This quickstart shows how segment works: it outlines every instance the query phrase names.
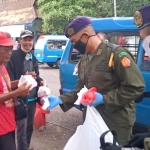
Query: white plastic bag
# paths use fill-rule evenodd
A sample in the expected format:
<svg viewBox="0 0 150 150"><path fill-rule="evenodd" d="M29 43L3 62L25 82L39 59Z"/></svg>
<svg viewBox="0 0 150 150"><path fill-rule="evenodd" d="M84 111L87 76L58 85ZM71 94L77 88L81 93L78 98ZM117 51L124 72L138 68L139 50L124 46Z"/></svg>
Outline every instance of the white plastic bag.
<svg viewBox="0 0 150 150"><path fill-rule="evenodd" d="M65 150L100 150L100 138L101 134L108 130L109 130L103 119L98 112L94 107L87 106L86 118L84 124L78 126L76 131L74 135L70 138L64 149ZM109 132L105 138L105 141L108 142L113 142L113 135L110 133Z"/></svg>
<svg viewBox="0 0 150 150"><path fill-rule="evenodd" d="M34 89L32 88L37 87L37 83L36 80L31 76L33 75L22 75L19 81L18 86L19 87L26 82L27 82L27 85L30 85L31 83L31 88L29 89Z"/></svg>
<svg viewBox="0 0 150 150"><path fill-rule="evenodd" d="M46 86L46 82L45 80L44 86L40 86L38 92L38 97L44 97L50 95L51 93L50 89L47 87Z"/></svg>
<svg viewBox="0 0 150 150"><path fill-rule="evenodd" d="M47 109L50 105L50 103L48 99L48 96L44 97L42 99L44 103L44 105L42 107L43 110L47 110Z"/></svg>

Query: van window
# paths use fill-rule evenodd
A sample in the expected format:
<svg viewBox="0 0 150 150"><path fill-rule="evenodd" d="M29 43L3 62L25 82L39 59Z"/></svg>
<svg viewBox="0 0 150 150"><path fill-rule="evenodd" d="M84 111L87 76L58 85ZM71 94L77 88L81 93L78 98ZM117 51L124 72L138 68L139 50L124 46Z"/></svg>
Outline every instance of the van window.
<svg viewBox="0 0 150 150"><path fill-rule="evenodd" d="M47 44L47 48L48 50L61 49L65 49L67 41L65 40L48 40Z"/></svg>
<svg viewBox="0 0 150 150"><path fill-rule="evenodd" d="M131 52L135 59L135 61L137 60L138 48L139 43L140 39L140 37L137 32L135 33L129 32L119 33L116 32L112 33L108 33L108 41L111 43L113 43L121 46L127 49L127 50Z"/></svg>
<svg viewBox="0 0 150 150"><path fill-rule="evenodd" d="M132 53L136 61L137 57L138 51L138 48L140 37L138 32L102 32L106 34L108 39L107 38L108 42L116 44L126 48L128 50ZM69 60L73 63L77 63L79 61L82 56L77 50L73 49L73 47L71 47Z"/></svg>
<svg viewBox="0 0 150 150"><path fill-rule="evenodd" d="M76 63L80 60L83 55L84 54L80 54L80 52L76 49L72 48L74 47L72 45L70 53L70 58L69 59L72 63Z"/></svg>
<svg viewBox="0 0 150 150"><path fill-rule="evenodd" d="M43 38L39 39L38 38L37 44L36 42L35 49L45 50L44 49L45 43L45 39Z"/></svg>

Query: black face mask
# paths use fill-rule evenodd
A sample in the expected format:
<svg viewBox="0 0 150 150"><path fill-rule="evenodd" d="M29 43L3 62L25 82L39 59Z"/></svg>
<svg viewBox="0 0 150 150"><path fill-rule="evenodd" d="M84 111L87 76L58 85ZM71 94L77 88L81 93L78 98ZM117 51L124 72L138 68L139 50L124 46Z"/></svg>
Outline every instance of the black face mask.
<svg viewBox="0 0 150 150"><path fill-rule="evenodd" d="M82 42L81 39L83 35L82 35L80 39L77 41L73 47L78 50L81 54L85 54L87 44L90 37L94 36L96 35L93 35L89 36L87 42L85 43Z"/></svg>

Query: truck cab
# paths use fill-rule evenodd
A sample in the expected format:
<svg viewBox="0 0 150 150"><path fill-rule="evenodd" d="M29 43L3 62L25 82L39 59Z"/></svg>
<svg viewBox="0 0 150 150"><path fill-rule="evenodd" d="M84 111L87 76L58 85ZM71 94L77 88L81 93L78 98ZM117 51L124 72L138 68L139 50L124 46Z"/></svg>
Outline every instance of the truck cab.
<svg viewBox="0 0 150 150"><path fill-rule="evenodd" d="M142 40L140 40L139 31L139 29L135 26L133 17L117 17L115 18L109 18L91 19L92 21L92 25L94 29L97 33L102 32L106 34L108 39L107 38L108 42L116 44L126 48L127 49L132 53L135 59L137 65L145 81L146 88L145 91L150 91L150 85L148 81L148 79L150 75L150 60L147 56L142 46ZM74 71L76 65L82 56L77 50L73 48L71 41L69 41L63 54L60 64L60 79L61 85L60 94L64 94L69 92L74 89L77 83L77 75ZM149 131L150 123L149 115L150 113L150 98L144 98L142 102L138 103L136 103L136 121L134 129L135 132L145 132Z"/></svg>

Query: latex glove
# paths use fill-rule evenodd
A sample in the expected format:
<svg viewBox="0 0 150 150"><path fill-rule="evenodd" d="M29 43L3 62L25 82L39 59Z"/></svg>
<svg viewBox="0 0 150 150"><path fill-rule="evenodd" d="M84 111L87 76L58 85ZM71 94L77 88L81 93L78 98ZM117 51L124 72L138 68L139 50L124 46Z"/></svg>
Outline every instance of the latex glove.
<svg viewBox="0 0 150 150"><path fill-rule="evenodd" d="M104 103L103 98L103 97L100 93L96 92L95 93L96 99L89 105L92 106L98 106L96 105L103 104ZM82 104L85 106L87 106L87 104Z"/></svg>
<svg viewBox="0 0 150 150"><path fill-rule="evenodd" d="M144 147L144 139L148 137L150 137L150 133L141 133L139 134L135 134L129 141L127 145L124 146L127 147L135 147L143 149Z"/></svg>
<svg viewBox="0 0 150 150"><path fill-rule="evenodd" d="M55 107L60 104L62 104L62 101L59 97L55 96L50 96L42 98L42 100L45 104L46 103L48 104L46 104L47 106L47 110L49 110ZM49 99L48 100L49 103L47 103L47 102L45 99Z"/></svg>

